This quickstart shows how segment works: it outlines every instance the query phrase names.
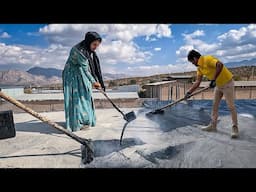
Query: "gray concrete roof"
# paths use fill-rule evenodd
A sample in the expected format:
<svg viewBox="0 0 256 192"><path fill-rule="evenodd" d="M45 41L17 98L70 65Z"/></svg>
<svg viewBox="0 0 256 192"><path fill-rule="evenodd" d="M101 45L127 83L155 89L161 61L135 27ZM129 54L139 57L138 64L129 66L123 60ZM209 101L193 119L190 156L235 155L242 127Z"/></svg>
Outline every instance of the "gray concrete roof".
<svg viewBox="0 0 256 192"><path fill-rule="evenodd" d="M218 131L215 133L204 132L200 130L201 126L206 123L207 112L200 106L190 106L181 104L165 113L161 116L157 115L149 118L144 115L150 110L139 108L133 109L138 117L127 126L124 136L123 145L119 146L119 140L122 128L125 122L117 111L113 109L96 109L97 121L97 125L85 131L74 132L81 137L93 139L95 158L90 164L84 165L81 164L80 144L31 116L24 113L14 114L14 117L17 134L15 138L0 140L0 168L85 168L89 167L118 168L122 167L129 168L196 168L256 168L256 128L255 130L256 119L254 115L249 113L239 113L238 118L240 130L240 138L236 140L230 139L231 123L230 115L220 115L220 121L218 124ZM65 123L64 112L41 113L55 122ZM132 109L121 109L125 112L131 111Z"/></svg>

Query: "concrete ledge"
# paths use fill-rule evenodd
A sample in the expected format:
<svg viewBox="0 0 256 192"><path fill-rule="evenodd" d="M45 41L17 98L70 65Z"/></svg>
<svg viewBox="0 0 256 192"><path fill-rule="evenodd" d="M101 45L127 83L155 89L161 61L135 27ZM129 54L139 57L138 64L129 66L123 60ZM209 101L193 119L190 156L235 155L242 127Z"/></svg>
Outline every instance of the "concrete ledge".
<svg viewBox="0 0 256 192"><path fill-rule="evenodd" d="M64 101L62 100L44 100L40 101L20 101L20 102L38 112L44 112L59 111L63 111L64 109ZM132 98L128 98L124 99L113 99L113 101L118 107L123 108L132 108L141 107L143 102L145 99L140 98L136 99ZM14 110L12 111L18 113L25 112L12 104L5 101L0 101L0 111L9 110ZM105 99L96 99L94 100L95 108L99 109L104 108L113 108L112 104L108 101Z"/></svg>

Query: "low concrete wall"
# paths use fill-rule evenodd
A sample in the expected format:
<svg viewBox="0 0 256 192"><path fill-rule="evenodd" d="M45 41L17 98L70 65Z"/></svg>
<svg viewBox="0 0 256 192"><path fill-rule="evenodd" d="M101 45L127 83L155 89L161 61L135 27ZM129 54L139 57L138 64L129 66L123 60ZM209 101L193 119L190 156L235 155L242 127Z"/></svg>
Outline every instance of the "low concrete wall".
<svg viewBox="0 0 256 192"><path fill-rule="evenodd" d="M62 100L48 100L44 101L22 101L23 104L29 107L38 112L42 112L59 111L64 111L64 101ZM147 100L145 99L136 99L130 98L132 99L113 99L113 101L118 107L123 108L132 108L141 107L144 100ZM11 110L12 110L17 113L24 112L24 111L13 105L5 101L0 101L0 111ZM105 99L96 99L94 100L95 108L113 108L112 104L108 101Z"/></svg>

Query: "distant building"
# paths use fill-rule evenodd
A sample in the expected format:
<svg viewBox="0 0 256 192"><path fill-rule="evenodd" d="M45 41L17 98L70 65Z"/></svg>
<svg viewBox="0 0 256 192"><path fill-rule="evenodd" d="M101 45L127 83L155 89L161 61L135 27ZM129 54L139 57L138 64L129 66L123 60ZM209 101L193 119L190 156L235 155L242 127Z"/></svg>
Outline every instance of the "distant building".
<svg viewBox="0 0 256 192"><path fill-rule="evenodd" d="M119 86L112 89L111 92L138 92L140 90L140 86L136 84L134 85L129 85Z"/></svg>
<svg viewBox="0 0 256 192"><path fill-rule="evenodd" d="M238 99L256 99L256 81L235 81L235 98ZM201 82L200 87L205 87L209 85L209 82ZM208 94L206 93L208 92L212 92L212 90L210 90L204 93Z"/></svg>
<svg viewBox="0 0 256 192"><path fill-rule="evenodd" d="M192 83L193 77L192 75L172 75L167 78L171 81L175 80L180 83Z"/></svg>
<svg viewBox="0 0 256 192"><path fill-rule="evenodd" d="M146 94L146 98L158 98L160 100L171 100L173 96L173 94L175 90L172 88L176 85L176 81L161 81L163 82L158 82L146 84L141 88L146 89L145 96ZM177 91L176 92L177 94Z"/></svg>
<svg viewBox="0 0 256 192"><path fill-rule="evenodd" d="M22 87L2 87L1 91L2 91L12 97L21 96L19 95L24 95L24 88Z"/></svg>

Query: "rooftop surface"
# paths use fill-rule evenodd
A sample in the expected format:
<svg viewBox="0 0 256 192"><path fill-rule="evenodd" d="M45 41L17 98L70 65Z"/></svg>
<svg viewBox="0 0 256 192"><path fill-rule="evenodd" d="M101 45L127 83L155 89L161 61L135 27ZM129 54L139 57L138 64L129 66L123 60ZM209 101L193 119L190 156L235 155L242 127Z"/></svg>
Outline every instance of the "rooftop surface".
<svg viewBox="0 0 256 192"><path fill-rule="evenodd" d="M256 81L235 81L235 85L236 87L241 86L251 86L256 87ZM200 87L205 87L209 85L209 82L201 82Z"/></svg>
<svg viewBox="0 0 256 192"><path fill-rule="evenodd" d="M64 97L63 93L44 93L42 94L29 94L13 95L14 98L21 101L30 101L35 100L33 101L51 100L63 100L64 98ZM112 99L116 99L133 98L139 98L138 93L136 92L107 92L107 95ZM106 99L104 95L98 92L93 92L93 98L96 99Z"/></svg>
<svg viewBox="0 0 256 192"><path fill-rule="evenodd" d="M255 168L256 166L256 100L240 100L236 102L238 112L238 116L240 132L240 137L235 140L230 139L231 123L231 119L225 103L221 103L220 114L217 133L210 133L201 131L200 127L207 124L210 119L209 113L210 113L212 101L188 101L188 103L181 103L172 108L166 110L163 115L145 116L146 112L150 111L150 108L122 109L125 113L134 110L138 118L130 123L129 123L124 134L123 146L118 145L121 132L125 122L117 111L113 109L96 109L97 121L96 127L89 128L88 130L75 132L79 136L92 139L95 152L95 158L90 164L84 165L81 164L81 145L67 136L57 131L53 128L29 115L24 113L14 114L14 118L16 129L16 137L8 139L0 140L0 168L85 168L89 167L98 168L118 168L122 167L129 168L174 168L178 167L189 168ZM40 113L56 122L63 124L65 120L63 112ZM144 105L150 107L164 104L163 103L148 103Z"/></svg>

